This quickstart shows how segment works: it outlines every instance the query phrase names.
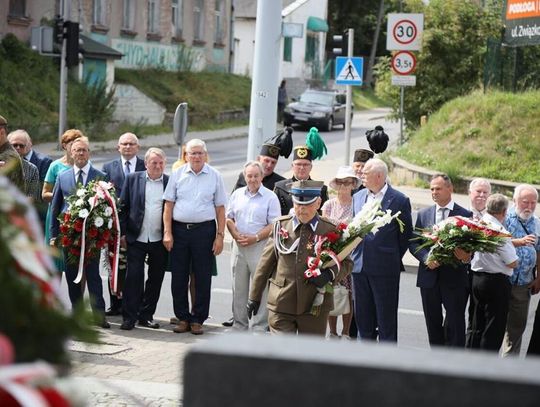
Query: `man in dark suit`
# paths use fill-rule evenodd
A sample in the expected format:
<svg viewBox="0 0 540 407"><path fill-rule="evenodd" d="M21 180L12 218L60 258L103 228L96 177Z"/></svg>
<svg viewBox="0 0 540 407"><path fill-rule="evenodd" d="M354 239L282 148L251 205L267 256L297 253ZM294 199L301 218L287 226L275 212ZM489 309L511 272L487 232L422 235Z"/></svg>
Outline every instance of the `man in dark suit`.
<svg viewBox="0 0 540 407"><path fill-rule="evenodd" d="M82 137L72 142L71 153L74 159L74 167L61 173L58 177L54 187L51 208L50 244L54 245L59 232L59 226L58 215L66 210L66 199L77 190L77 184L85 185L92 180L107 178L106 174L92 167L89 161L90 155L89 143L87 137ZM99 258L89 260L85 267L85 272L87 284L90 295L92 310L94 314L95 323L104 328L111 328L105 317L105 304L102 291L102 281L99 272ZM78 263L67 262L67 249L63 249L66 266L65 272L70 300L73 308L83 299L83 289L80 283L74 283L78 273Z"/></svg>
<svg viewBox="0 0 540 407"><path fill-rule="evenodd" d="M122 188L127 174L138 171L145 171L144 161L137 156L139 149L139 142L137 136L132 133L123 133L118 140L118 149L120 157L103 165L103 171L108 175L109 179L115 187L117 197L121 197ZM108 316L119 315L122 313L122 300L116 296L112 294L109 286L110 306L106 313ZM121 288L125 277L125 271L126 263L124 250L122 248L121 252L119 274L119 280Z"/></svg>
<svg viewBox="0 0 540 407"><path fill-rule="evenodd" d="M411 206L408 198L400 192L391 187L386 181L388 172L387 166L382 160L374 158L367 161L362 171L362 182L365 187L353 196L353 210L355 214L359 213L365 204L370 204L374 201L380 201L382 211L389 210L393 213L401 212L398 218L404 223L404 229L401 233L398 222L394 220L380 229L376 234L368 234L352 254L350 258L354 261L353 274L353 281L354 311L360 339L385 341L397 342L397 320L400 273L402 266L401 260L407 249L412 230Z"/></svg>
<svg viewBox="0 0 540 407"><path fill-rule="evenodd" d="M159 324L153 321L153 316L155 312L167 263L167 252L162 242L163 234L163 193L168 181L168 176L163 174L166 161L166 154L159 148L150 148L145 155L146 171L132 173L127 175L120 198L121 244L127 247L127 273L125 279L122 304L123 310L123 322L120 329L127 330L132 330L137 320L140 327L159 328ZM146 255L148 258L148 278L144 286L144 273Z"/></svg>
<svg viewBox="0 0 540 407"><path fill-rule="evenodd" d="M444 345L458 347L465 347L465 310L468 293L467 263L471 262L471 254L457 248L454 255L463 262L462 266L457 267L442 265L435 261L428 261L429 249L418 250L420 242L413 239L410 244L410 252L420 261L417 278L417 286L420 288L424 313L430 345ZM449 177L445 174L435 174L432 178L430 185L434 205L419 211L415 227L421 229L429 228L450 216L456 216L471 217L473 213L454 202L452 198L453 186ZM446 321L443 321L442 306L446 311Z"/></svg>

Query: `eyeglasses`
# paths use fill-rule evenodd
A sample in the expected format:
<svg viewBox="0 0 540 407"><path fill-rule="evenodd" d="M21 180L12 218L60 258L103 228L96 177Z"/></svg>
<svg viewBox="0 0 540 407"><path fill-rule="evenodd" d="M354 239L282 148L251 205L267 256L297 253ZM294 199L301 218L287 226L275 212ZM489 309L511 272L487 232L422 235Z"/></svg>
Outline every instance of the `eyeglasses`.
<svg viewBox="0 0 540 407"><path fill-rule="evenodd" d="M121 146L135 146L138 144L136 143L127 142L123 143L120 143Z"/></svg>
<svg viewBox="0 0 540 407"><path fill-rule="evenodd" d="M75 149L71 151L74 153L78 153L76 154L85 153L89 152L89 149Z"/></svg>
<svg viewBox="0 0 540 407"><path fill-rule="evenodd" d="M202 156L206 153L204 152L188 152L188 155L193 156Z"/></svg>
<svg viewBox="0 0 540 407"><path fill-rule="evenodd" d="M351 185L354 183L350 181L346 181L336 180L335 183L336 185L345 186Z"/></svg>
<svg viewBox="0 0 540 407"><path fill-rule="evenodd" d="M26 145L24 144L14 143L10 144L15 148L21 148L21 149L26 147Z"/></svg>

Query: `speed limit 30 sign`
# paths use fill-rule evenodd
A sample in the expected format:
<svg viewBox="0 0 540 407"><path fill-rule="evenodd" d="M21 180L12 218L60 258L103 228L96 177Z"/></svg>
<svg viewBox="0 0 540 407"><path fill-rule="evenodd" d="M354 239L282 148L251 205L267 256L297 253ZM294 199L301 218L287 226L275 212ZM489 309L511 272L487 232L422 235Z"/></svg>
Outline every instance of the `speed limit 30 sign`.
<svg viewBox="0 0 540 407"><path fill-rule="evenodd" d="M421 47L421 40L423 29L423 14L397 13L388 14L387 37L387 50L410 51L418 51Z"/></svg>
<svg viewBox="0 0 540 407"><path fill-rule="evenodd" d="M413 73L415 69L416 65L416 60L415 56L411 52L405 51L400 51L395 53L391 61L392 68L395 73L399 75L408 75Z"/></svg>

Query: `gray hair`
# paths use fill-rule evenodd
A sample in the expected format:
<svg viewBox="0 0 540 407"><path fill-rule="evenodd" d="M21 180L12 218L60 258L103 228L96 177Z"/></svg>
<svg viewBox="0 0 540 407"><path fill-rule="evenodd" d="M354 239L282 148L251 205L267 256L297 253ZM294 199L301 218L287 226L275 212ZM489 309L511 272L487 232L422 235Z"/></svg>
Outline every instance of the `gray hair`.
<svg viewBox="0 0 540 407"><path fill-rule="evenodd" d="M483 185L487 187L490 194L491 192L491 185L489 181L488 181L484 178L475 178L470 182L469 187L469 192L471 192L476 186Z"/></svg>
<svg viewBox="0 0 540 407"><path fill-rule="evenodd" d="M262 175L264 174L263 166L262 165L259 161L252 160L247 162L244 165L243 173L245 175L247 168L252 167L257 167Z"/></svg>
<svg viewBox="0 0 540 407"><path fill-rule="evenodd" d="M500 215L504 213L508 209L509 203L508 199L504 195L497 193L492 195L487 199L486 206L486 211L491 215Z"/></svg>
<svg viewBox="0 0 540 407"><path fill-rule="evenodd" d="M205 153L207 150L206 144L203 140L199 139L192 139L186 143L186 150L187 152L191 152L192 148L197 147L202 147Z"/></svg>
<svg viewBox="0 0 540 407"><path fill-rule="evenodd" d="M120 140L124 137L126 137L128 136L132 138L136 141L137 145L139 145L139 140L137 136L134 133L128 132L124 133L119 137L118 143L119 142L120 144Z"/></svg>
<svg viewBox="0 0 540 407"><path fill-rule="evenodd" d="M527 190L529 191L533 191L536 197L536 200L538 200L538 192L532 185L528 184L520 184L515 188L513 196L514 201L518 199L521 195L522 192Z"/></svg>
<svg viewBox="0 0 540 407"><path fill-rule="evenodd" d="M382 160L377 158L371 158L365 163L367 164L369 163L371 167L372 171L376 172L377 173L382 173L384 176L384 178L387 178L388 172L388 167L386 163Z"/></svg>
<svg viewBox="0 0 540 407"><path fill-rule="evenodd" d="M26 144L30 144L33 142L32 141L29 135L25 130L21 129L18 129L11 132L7 135L8 141L12 142L11 141L11 137L12 138L16 136L22 136L25 140Z"/></svg>
<svg viewBox="0 0 540 407"><path fill-rule="evenodd" d="M166 155L162 149L155 147L150 147L146 152L144 158L145 163L148 159L149 159L150 155L154 154L160 156L165 162L166 160Z"/></svg>

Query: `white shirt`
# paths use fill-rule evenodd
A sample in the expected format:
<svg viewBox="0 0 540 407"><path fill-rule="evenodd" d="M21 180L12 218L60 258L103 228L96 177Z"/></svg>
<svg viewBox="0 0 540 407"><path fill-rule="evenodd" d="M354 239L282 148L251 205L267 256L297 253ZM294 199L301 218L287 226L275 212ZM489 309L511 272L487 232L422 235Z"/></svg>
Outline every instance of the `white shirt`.
<svg viewBox="0 0 540 407"><path fill-rule="evenodd" d="M379 192L374 194L370 191L368 191L366 199L366 203L370 203L376 200L380 202L381 202L384 197L385 193L386 193L388 188L388 184L386 182L383 187Z"/></svg>
<svg viewBox="0 0 540 407"><path fill-rule="evenodd" d="M280 203L275 193L261 185L258 191L253 194L245 186L234 191L229 200L226 214L226 218L234 220L238 231L242 234L254 235L281 215Z"/></svg>
<svg viewBox="0 0 540 407"><path fill-rule="evenodd" d="M480 272L494 274L500 273L511 276L514 270L505 266L519 259L510 238L506 238L504 244L494 253L484 253L476 252L471 262L471 269L475 272ZM504 227L496 218L491 215L486 213L482 219L499 227L501 231L505 231Z"/></svg>
<svg viewBox="0 0 540 407"><path fill-rule="evenodd" d="M215 169L206 163L198 174L193 171L188 163L175 170L170 177L165 191L163 195L163 199L175 203L173 210L173 218L175 221L188 223L198 223L216 219L215 207L227 205L227 196L223 180L221 174Z"/></svg>
<svg viewBox="0 0 540 407"><path fill-rule="evenodd" d="M127 160L125 160L122 156L121 158L122 164L122 168L124 172L125 175L126 173L126 162L129 161L130 163L130 173L135 172L137 160L137 156L135 156L131 158L133 159Z"/></svg>
<svg viewBox="0 0 540 407"><path fill-rule="evenodd" d="M163 193L164 189L163 184L163 176L155 180L149 178L146 172L145 199L145 207L143 220L137 241L146 243L149 242L161 241L163 236L162 231Z"/></svg>
<svg viewBox="0 0 540 407"><path fill-rule="evenodd" d="M90 162L88 162L82 169L78 168L75 164L73 167L75 179L75 182L77 182L79 175L79 171L82 170L83 172L83 185L86 185L87 183L88 175L90 167Z"/></svg>
<svg viewBox="0 0 540 407"><path fill-rule="evenodd" d="M452 199L447 205L443 206L438 206L440 205L436 204L436 213L435 217L436 223L437 223L447 218L448 218L449 214L454 208L455 203ZM439 218L439 216L443 217L443 214L439 210L443 208L447 209L445 213L444 214L444 218Z"/></svg>

